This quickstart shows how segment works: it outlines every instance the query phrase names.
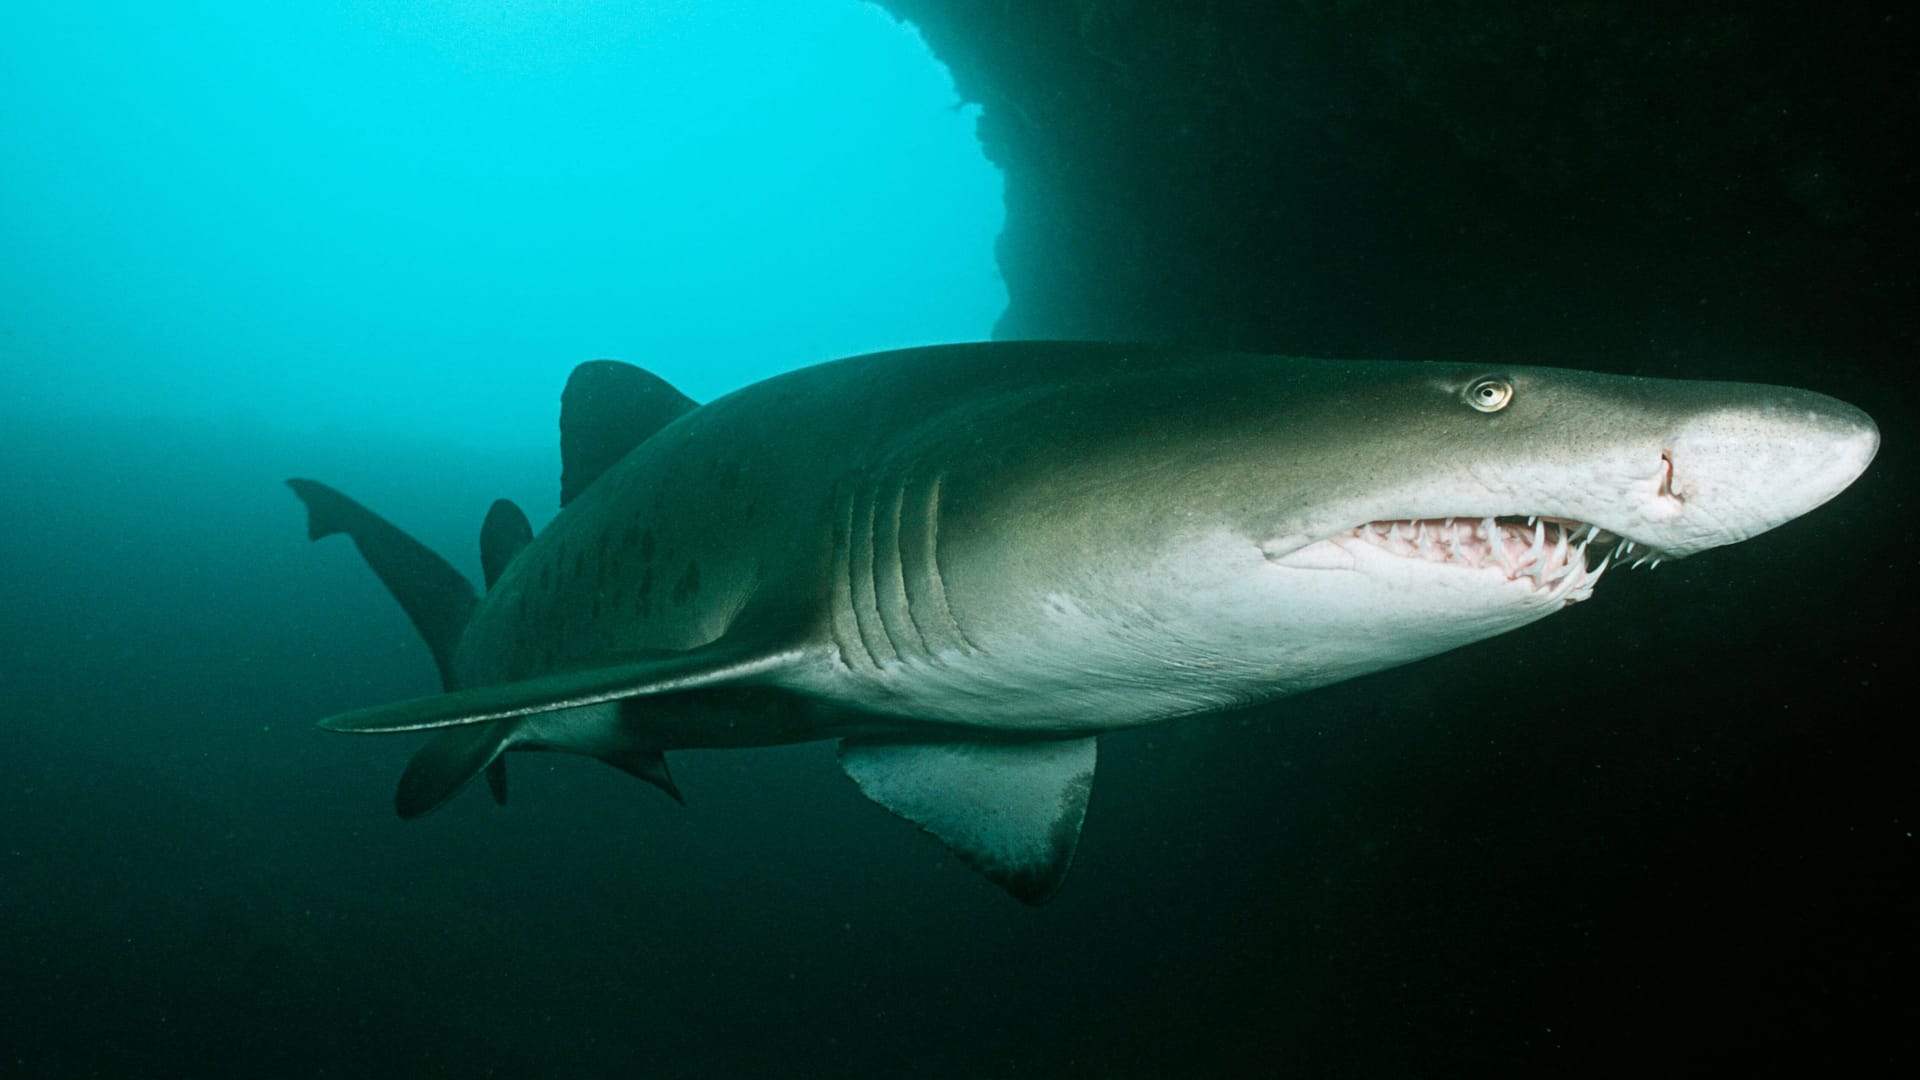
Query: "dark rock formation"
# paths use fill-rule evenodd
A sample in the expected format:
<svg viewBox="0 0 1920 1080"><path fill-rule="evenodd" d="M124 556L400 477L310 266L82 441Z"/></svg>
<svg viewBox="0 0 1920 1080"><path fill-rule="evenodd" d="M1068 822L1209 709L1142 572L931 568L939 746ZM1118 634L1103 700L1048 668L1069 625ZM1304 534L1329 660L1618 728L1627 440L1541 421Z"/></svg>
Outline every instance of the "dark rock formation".
<svg viewBox="0 0 1920 1080"><path fill-rule="evenodd" d="M1007 175L1008 221L999 256L1012 298L999 335L1195 340L1284 351L1390 357L1531 359L1621 370L1751 373L1756 362L1904 356L1913 344L1914 137L1920 85L1913 75L1915 19L1895 7L1818 3L1737 5L1721 11L1588 0L1423 3L1412 0L1015 0L881 0L920 28L967 98L982 104L981 141Z"/></svg>

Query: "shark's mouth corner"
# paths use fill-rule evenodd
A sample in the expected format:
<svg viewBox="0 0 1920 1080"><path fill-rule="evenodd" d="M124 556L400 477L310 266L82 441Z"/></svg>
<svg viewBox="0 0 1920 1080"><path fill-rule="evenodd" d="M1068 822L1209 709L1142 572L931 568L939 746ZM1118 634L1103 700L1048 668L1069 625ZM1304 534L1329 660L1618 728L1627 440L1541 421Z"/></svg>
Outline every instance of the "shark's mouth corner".
<svg viewBox="0 0 1920 1080"><path fill-rule="evenodd" d="M1551 516L1517 515L1477 518L1434 518L1371 521L1331 539L1346 546L1356 541L1397 556L1474 570L1497 570L1510 581L1523 582L1566 604L1586 599L1607 570L1618 565L1657 565L1665 554L1589 523Z"/></svg>

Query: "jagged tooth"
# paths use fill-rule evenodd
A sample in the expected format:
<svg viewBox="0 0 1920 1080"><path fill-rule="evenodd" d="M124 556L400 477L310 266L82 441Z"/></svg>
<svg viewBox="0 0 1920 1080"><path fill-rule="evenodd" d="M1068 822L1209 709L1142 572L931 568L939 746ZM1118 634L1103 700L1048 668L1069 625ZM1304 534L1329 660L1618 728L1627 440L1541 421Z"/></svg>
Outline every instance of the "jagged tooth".
<svg viewBox="0 0 1920 1080"><path fill-rule="evenodd" d="M1661 560L1659 557L1655 557L1651 561L1648 568L1650 569L1657 568Z"/></svg>
<svg viewBox="0 0 1920 1080"><path fill-rule="evenodd" d="M1529 515L1527 518L1527 526L1530 528L1534 526L1537 520L1537 515Z"/></svg>

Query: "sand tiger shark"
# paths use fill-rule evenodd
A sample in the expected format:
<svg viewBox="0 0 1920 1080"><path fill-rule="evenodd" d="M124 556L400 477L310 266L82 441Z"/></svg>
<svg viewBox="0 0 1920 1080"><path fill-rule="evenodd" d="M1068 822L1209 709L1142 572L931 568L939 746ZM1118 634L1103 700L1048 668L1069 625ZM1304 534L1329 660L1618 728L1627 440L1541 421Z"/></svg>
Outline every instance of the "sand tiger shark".
<svg viewBox="0 0 1920 1080"><path fill-rule="evenodd" d="M561 394L561 511L537 536L513 503L494 503L480 532L484 593L432 551L350 498L310 479L288 481L308 509L310 537L347 534L425 637L446 692L332 716L320 725L339 732L436 732L405 769L395 802L403 818L433 810L482 773L504 803L506 750L559 750L601 759L679 798L664 752L838 739L838 762L865 795L928 832L1020 900L1042 904L1062 885L1079 838L1102 732L1240 708L1420 659L1521 627L1588 597L1609 568L1680 558L1758 535L1829 501L1862 474L1879 446L1876 426L1860 409L1814 392L1761 385L1625 377L1543 367L1337 361L1081 342L946 345L849 358L779 375L700 406L646 370L606 360L580 365Z"/></svg>

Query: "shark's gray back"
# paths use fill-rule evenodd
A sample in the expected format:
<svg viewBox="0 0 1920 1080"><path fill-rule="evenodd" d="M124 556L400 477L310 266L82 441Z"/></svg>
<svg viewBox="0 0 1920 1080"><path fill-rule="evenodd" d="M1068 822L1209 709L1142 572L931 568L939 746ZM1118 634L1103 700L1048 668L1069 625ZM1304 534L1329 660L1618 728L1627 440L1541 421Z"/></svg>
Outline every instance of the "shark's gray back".
<svg viewBox="0 0 1920 1080"><path fill-rule="evenodd" d="M966 345L851 358L767 380L693 410L643 442L586 488L507 568L470 621L460 647L458 677L467 687L505 681L635 651L688 649L715 640L748 605L799 613L817 634L829 632L827 598L836 551L873 533L872 515L898 512L858 498L889 479L894 490L939 472L951 498L1058 440L1037 430L1027 448L1002 437L968 448L969 411L999 411L1113 375L1117 361L1146 367L1181 362L1192 353L1080 343L1037 343L1027 349Z"/></svg>

